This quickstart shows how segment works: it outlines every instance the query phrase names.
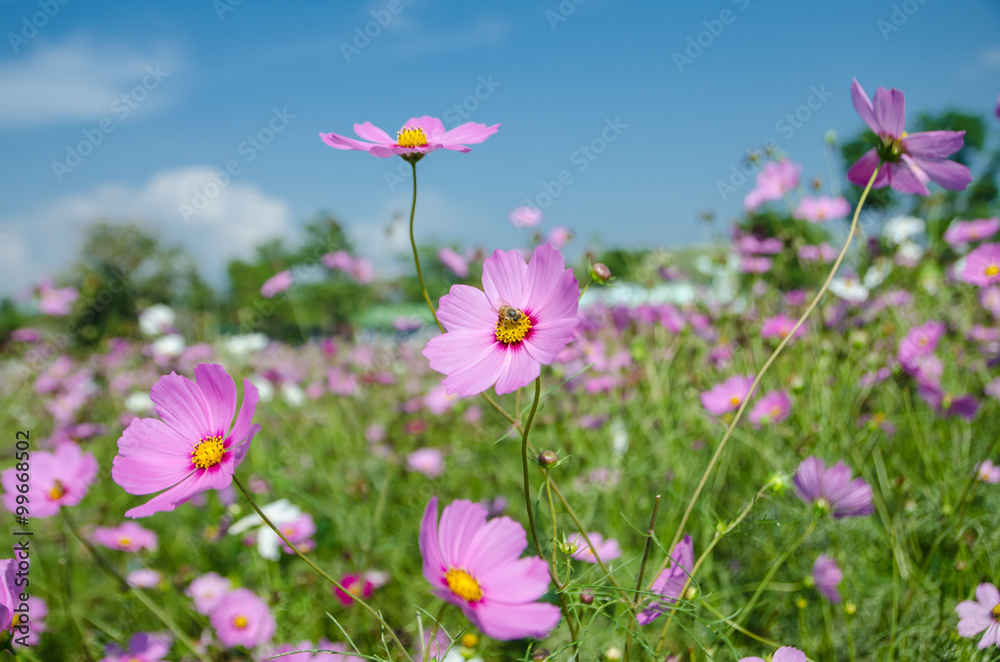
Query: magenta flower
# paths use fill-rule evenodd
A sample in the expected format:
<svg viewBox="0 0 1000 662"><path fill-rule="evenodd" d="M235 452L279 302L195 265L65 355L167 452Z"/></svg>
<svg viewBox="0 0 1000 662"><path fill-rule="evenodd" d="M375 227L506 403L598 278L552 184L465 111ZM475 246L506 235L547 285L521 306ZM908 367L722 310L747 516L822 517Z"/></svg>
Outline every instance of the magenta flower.
<svg viewBox="0 0 1000 662"><path fill-rule="evenodd" d="M961 149L965 131L934 131L909 134L905 132L905 100L902 92L894 89L877 88L874 106L855 78L851 90L853 104L860 117L881 141L850 167L848 174L849 180L856 185L865 186L880 163L884 164L873 184L873 189L889 186L902 193L929 195L926 183L932 181L947 189L964 190L972 180L969 168L946 158Z"/></svg>
<svg viewBox="0 0 1000 662"><path fill-rule="evenodd" d="M828 512L835 518L867 515L874 512L871 487L861 478L851 480L851 469L841 461L828 469L820 458L812 456L802 461L794 477L795 492L803 501L815 503L820 512Z"/></svg>
<svg viewBox="0 0 1000 662"><path fill-rule="evenodd" d="M106 650L106 655L100 662L160 662L165 659L172 645L172 637L166 634L148 633L141 632L132 636L127 650L113 644L109 645Z"/></svg>
<svg viewBox="0 0 1000 662"><path fill-rule="evenodd" d="M287 290L293 285L294 281L292 274L289 270L283 270L273 276L263 283L260 289L260 293L262 297L270 299L279 293Z"/></svg>
<svg viewBox="0 0 1000 662"><path fill-rule="evenodd" d="M749 395L749 391L754 379L754 375L734 375L724 382L715 386L707 392L703 392L700 397L703 407L710 413L717 416L737 410L742 403Z"/></svg>
<svg viewBox="0 0 1000 662"><path fill-rule="evenodd" d="M39 299L38 304L39 313L52 316L66 316L72 311L72 303L79 297L79 293L74 287L56 288L50 279L45 279L38 284Z"/></svg>
<svg viewBox="0 0 1000 662"><path fill-rule="evenodd" d="M547 240L554 248L559 249L563 248L572 238L572 233L569 228L562 226L556 226L550 230L547 236Z"/></svg>
<svg viewBox="0 0 1000 662"><path fill-rule="evenodd" d="M987 459L975 466L975 472L977 477L980 481L992 484L1000 483L1000 466L996 466L991 460Z"/></svg>
<svg viewBox="0 0 1000 662"><path fill-rule="evenodd" d="M444 474L444 456L440 449L432 448L421 448L414 451L407 456L407 466L410 470L419 472L430 478L436 478Z"/></svg>
<svg viewBox="0 0 1000 662"><path fill-rule="evenodd" d="M784 249L784 244L780 239L773 237L760 239L753 235L742 235L735 241L734 245L735 251L745 254L780 254Z"/></svg>
<svg viewBox="0 0 1000 662"><path fill-rule="evenodd" d="M252 649L271 640L276 628L276 622L266 603L250 590L241 588L230 592L221 598L210 614L210 621L220 641L227 647L241 646Z"/></svg>
<svg viewBox="0 0 1000 662"><path fill-rule="evenodd" d="M184 593L194 600L195 610L206 616L210 614L219 602L232 588L232 581L213 572L209 572L193 580Z"/></svg>
<svg viewBox="0 0 1000 662"><path fill-rule="evenodd" d="M750 421L756 425L778 423L788 418L791 406L791 402L788 395L783 391L775 390L767 393L760 397L749 414Z"/></svg>
<svg viewBox="0 0 1000 662"><path fill-rule="evenodd" d="M804 197L794 211L793 216L813 223L817 223L845 218L851 211L850 203L843 197L831 197L822 195L814 198Z"/></svg>
<svg viewBox="0 0 1000 662"><path fill-rule="evenodd" d="M441 263L460 278L467 278L469 275L469 265L467 260L461 255L449 247L445 246L438 250L438 257Z"/></svg>
<svg viewBox="0 0 1000 662"><path fill-rule="evenodd" d="M773 267L773 260L767 257L748 255L742 255L740 263L740 270L744 273L766 273Z"/></svg>
<svg viewBox="0 0 1000 662"><path fill-rule="evenodd" d="M155 533L144 528L134 522L126 522L116 527L99 527L95 529L92 537L94 541L103 546L112 549L129 552L136 552L144 549L150 551L155 550L157 545L157 537Z"/></svg>
<svg viewBox="0 0 1000 662"><path fill-rule="evenodd" d="M747 212L753 211L766 202L780 200L789 192L798 187L802 168L802 164L797 164L789 160L768 161L757 175L755 188L744 198L744 205Z"/></svg>
<svg viewBox="0 0 1000 662"><path fill-rule="evenodd" d="M316 526L312 515L308 513L302 513L290 521L282 523L279 528L286 538L302 552L311 552L315 547L315 542L312 538L316 530ZM287 554L294 554L295 552L283 540L281 542L282 547Z"/></svg>
<svg viewBox="0 0 1000 662"><path fill-rule="evenodd" d="M587 535L593 546L589 545L580 533L573 533L567 540L567 547L572 550L570 557L590 563L597 563L599 558L603 563L620 557L622 553L618 542L614 538L605 540L602 534L589 531Z"/></svg>
<svg viewBox="0 0 1000 662"><path fill-rule="evenodd" d="M790 646L786 646L778 649L771 658L771 662L807 662L807 657L804 652L796 648ZM749 657L741 658L738 662L766 662L761 657Z"/></svg>
<svg viewBox="0 0 1000 662"><path fill-rule="evenodd" d="M19 471L16 465L0 473L0 483L4 488L3 501L5 506L11 513L16 513L18 506L25 503L23 497L27 495L29 515L34 518L46 518L56 515L62 506L72 506L81 502L97 475L98 464L93 454L83 452L78 445L71 441L61 441L53 452L39 451L31 455L30 471ZM28 492L23 493L18 490L22 477L27 477Z"/></svg>
<svg viewBox="0 0 1000 662"><path fill-rule="evenodd" d="M472 122L467 122L453 129L446 131L440 119L428 116L422 116L409 119L398 132L395 141L383 130L368 122L354 125L354 131L363 140L358 140L333 133L319 134L324 143L336 149L365 151L375 156L387 158L397 155L418 160L428 153L438 149L445 149L462 152L471 151L466 145L482 143L490 136L496 133L500 124L489 126Z"/></svg>
<svg viewBox="0 0 1000 662"><path fill-rule="evenodd" d="M973 637L982 631L986 631L978 644L978 648L984 649L994 645L1000 648L1000 592L992 583L982 583L975 589L976 601L966 600L959 603L955 609L960 618L957 628L958 634L963 637Z"/></svg>
<svg viewBox="0 0 1000 662"><path fill-rule="evenodd" d="M798 320L780 314L763 320L761 332L762 337L767 338L777 338L782 339L789 335ZM806 327L804 323L796 331L792 339L798 338L806 334Z"/></svg>
<svg viewBox="0 0 1000 662"><path fill-rule="evenodd" d="M838 253L832 246L825 242L819 245L803 245L799 247L797 252L799 259L805 262L812 262L816 261L831 262L835 260Z"/></svg>
<svg viewBox="0 0 1000 662"><path fill-rule="evenodd" d="M904 338L900 340L897 352L897 357L901 364L905 367L913 363L916 358L932 354L936 348L939 341L945 332L947 327L944 322L931 320L919 326L910 329Z"/></svg>
<svg viewBox="0 0 1000 662"><path fill-rule="evenodd" d="M534 227L540 224L544 220L544 215L541 209L533 206L519 206L512 211L509 216L511 223L517 228Z"/></svg>
<svg viewBox="0 0 1000 662"><path fill-rule="evenodd" d="M822 553L816 560L813 567L812 576L817 591L833 603L840 603L841 597L838 591L838 586L843 577L843 573L839 567L835 559Z"/></svg>
<svg viewBox="0 0 1000 662"><path fill-rule="evenodd" d="M355 597L360 597L365 600L370 598L375 588L374 583L364 575L353 573L345 575L339 580L341 585L347 590L345 591L338 587L334 586L332 590L334 594L343 605L350 606L355 603Z"/></svg>
<svg viewBox="0 0 1000 662"><path fill-rule="evenodd" d="M640 625L647 625L666 612L668 607L681 597L681 592L689 577L693 564L693 543L690 535L686 535L674 548L671 554L671 565L661 573L651 586L651 592L657 595L647 605L635 618Z"/></svg>
<svg viewBox="0 0 1000 662"><path fill-rule="evenodd" d="M460 284L453 285L449 293L441 298L437 317L448 332L430 340L423 352L432 369L447 375L443 382L448 392L466 396L478 394L495 384L497 394L509 393L530 383L540 374L541 364L551 364L573 336L578 323L577 304L580 294L578 285L571 269L566 269L562 254L547 244L536 248L528 264L514 251L495 251L483 264L483 290Z"/></svg>
<svg viewBox="0 0 1000 662"><path fill-rule="evenodd" d="M936 384L922 383L918 389L918 395L926 402L934 408L938 415L946 417L958 416L970 421L974 418L978 410L979 402L973 395L967 394L957 397L943 391Z"/></svg>
<svg viewBox="0 0 1000 662"><path fill-rule="evenodd" d="M1000 231L1000 218L995 217L988 219L980 219L968 221L955 221L950 224L943 237L946 242L953 245L988 239Z"/></svg>
<svg viewBox="0 0 1000 662"><path fill-rule="evenodd" d="M23 585L27 575L23 570L19 579L19 558L11 559L0 559L0 631L10 631L15 625L15 617L20 622L16 615L15 610L20 602L19 597L23 587L18 587L18 581ZM16 551L14 557L18 556Z"/></svg>
<svg viewBox="0 0 1000 662"><path fill-rule="evenodd" d="M467 618L486 635L499 640L512 640L526 637L543 638L554 628L562 617L559 608L554 605L537 601L547 592L550 580L547 563L539 557L519 558L528 545L523 526L508 517L499 517L487 521L487 509L480 504L464 500L454 501L443 509L439 525L437 514L437 498L433 497L426 508L420 530L419 543L423 559L423 573L441 599L460 607Z"/></svg>
<svg viewBox="0 0 1000 662"><path fill-rule="evenodd" d="M194 368L196 383L174 373L163 377L151 388L150 397L161 420L140 418L134 419L118 441L119 454L113 460L112 479L128 493L140 495L163 491L145 504L128 510L125 517L145 517L161 511L171 511L195 495L210 489L222 489L230 486L235 469L245 457L253 437L261 427L251 422L259 398L257 389L245 377L243 401L234 424L237 396L233 379L218 364L200 364Z"/></svg>
<svg viewBox="0 0 1000 662"><path fill-rule="evenodd" d="M988 286L1000 282L1000 243L986 243L981 245L967 255L964 269L961 274L961 279L965 282L982 287Z"/></svg>

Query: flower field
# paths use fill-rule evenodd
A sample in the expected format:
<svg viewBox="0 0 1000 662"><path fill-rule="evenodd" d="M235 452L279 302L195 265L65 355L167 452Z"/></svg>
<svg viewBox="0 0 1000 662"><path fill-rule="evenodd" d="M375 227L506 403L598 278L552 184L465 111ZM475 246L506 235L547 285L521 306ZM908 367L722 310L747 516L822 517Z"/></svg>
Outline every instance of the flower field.
<svg viewBox="0 0 1000 662"><path fill-rule="evenodd" d="M320 133L332 159L402 159L414 178L409 224L413 258L396 284L378 275L362 250L343 243L230 268L241 302L211 316L194 303L135 289L140 279L94 268L84 277L55 273L5 308L0 387L5 448L0 478L13 551L0 564L0 642L16 659L124 662L259 660L772 660L981 660L1000 650L1000 532L1000 255L996 155L971 160L965 152L967 129L907 119L903 91L881 87L870 97L856 79L849 86L862 146L832 187L803 178L803 167L781 152L753 153L754 182L740 217L713 246L677 252L595 250L569 260L570 230L545 227L542 209L523 205L509 215L525 242L516 248L417 245L412 230L421 219L417 175L428 159L454 159L504 135L504 126L466 122L447 131L438 117L415 116L393 132L359 122L354 134ZM993 132L1000 110L992 110L974 126Z"/></svg>

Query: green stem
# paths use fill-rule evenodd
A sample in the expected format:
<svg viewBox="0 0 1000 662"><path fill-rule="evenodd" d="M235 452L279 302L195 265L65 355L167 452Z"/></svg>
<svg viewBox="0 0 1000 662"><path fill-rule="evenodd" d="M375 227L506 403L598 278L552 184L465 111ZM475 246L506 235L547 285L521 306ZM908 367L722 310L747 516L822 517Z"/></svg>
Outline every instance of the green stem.
<svg viewBox="0 0 1000 662"><path fill-rule="evenodd" d="M410 160L413 178L413 192L409 223L409 235L419 284L424 298L440 331L445 333L445 329L437 317L435 308L427 291L422 275L418 251L414 236L414 219L417 196L417 173L415 160Z"/></svg>
<svg viewBox="0 0 1000 662"><path fill-rule="evenodd" d="M522 450L523 488L530 530L538 554L544 557L544 552L540 543L535 521L534 511L532 504L528 457L528 441L530 429L536 412L540 396L540 375L535 381L535 388L532 406L522 430Z"/></svg>
<svg viewBox="0 0 1000 662"><path fill-rule="evenodd" d="M703 474L686 508L669 549L673 548L679 542L695 504L735 428L751 399L763 376L809 316L825 293L844 259L850 246L858 225L859 214L879 172L881 165L875 169L860 198L854 213L846 241L824 283L792 329L782 340L756 375L746 396L741 403ZM656 575L666 568L669 559L664 559Z"/></svg>
<svg viewBox="0 0 1000 662"><path fill-rule="evenodd" d="M60 511L68 528L77 539L88 551L97 563L99 567L116 580L123 591L129 591L152 612L155 616L169 628L177 638L193 653L195 657L203 662L211 662L211 660L197 649L197 644L188 637L172 619L141 590L130 585L126 579L120 575L94 547L88 540L81 535L68 514L66 508L61 508Z"/></svg>
<svg viewBox="0 0 1000 662"><path fill-rule="evenodd" d="M389 634L394 642L400 649L407 660L413 662L412 658L393 630L385 621L379 612L358 596L354 595L339 582L319 567L293 544L288 539L280 529L274 525L262 511L238 477L234 475L233 481L265 524L274 531L285 544L301 559L317 573L337 588L353 597L354 601L358 603L376 619Z"/></svg>
<svg viewBox="0 0 1000 662"><path fill-rule="evenodd" d="M655 526L661 499L661 495L656 495L654 506L647 532L647 535L636 584L636 592L633 599L632 608L633 612L637 609L642 589L643 578L655 533ZM634 618L630 618L626 634L624 657L624 662L629 662L632 634L636 621Z"/></svg>

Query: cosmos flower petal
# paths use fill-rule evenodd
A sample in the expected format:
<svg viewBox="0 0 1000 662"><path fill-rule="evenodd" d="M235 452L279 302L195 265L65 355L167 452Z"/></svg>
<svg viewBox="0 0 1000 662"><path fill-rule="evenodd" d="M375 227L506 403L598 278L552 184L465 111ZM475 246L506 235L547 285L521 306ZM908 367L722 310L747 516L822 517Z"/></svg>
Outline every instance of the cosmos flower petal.
<svg viewBox="0 0 1000 662"><path fill-rule="evenodd" d="M528 265L525 293L524 308L533 312L542 310L555 317L575 316L579 294L578 284L571 270L567 270L562 254L549 244L545 244L536 248Z"/></svg>
<svg viewBox="0 0 1000 662"><path fill-rule="evenodd" d="M470 618L488 637L503 641L527 637L544 638L559 622L561 615L560 609L553 604L533 602L525 604L508 604L492 601L483 601ZM464 609L468 617L470 611Z"/></svg>
<svg viewBox="0 0 1000 662"><path fill-rule="evenodd" d="M419 537L419 546L423 560L423 571L425 578L435 586L447 588L447 584L443 580L443 575L447 570L447 565L440 551L437 522L437 497L432 497L427 506L422 520Z"/></svg>
<svg viewBox="0 0 1000 662"><path fill-rule="evenodd" d="M369 151L372 146L372 144L344 136L334 133L318 133L324 143L336 149L347 150Z"/></svg>
<svg viewBox="0 0 1000 662"><path fill-rule="evenodd" d="M980 583L975 590L977 600L982 607L989 610L1000 604L1000 592L994 584L986 583Z"/></svg>
<svg viewBox="0 0 1000 662"><path fill-rule="evenodd" d="M498 349L493 329L474 329L465 328L455 331L449 331L447 335L442 335L431 338L422 353L428 359L431 369L448 375L463 367L470 368L483 360Z"/></svg>
<svg viewBox="0 0 1000 662"><path fill-rule="evenodd" d="M409 120L403 125L403 129L417 127L422 129L427 139L428 143L443 143L442 138L445 134L445 130L443 124L439 118L428 116L422 116L418 117L414 117Z"/></svg>
<svg viewBox="0 0 1000 662"><path fill-rule="evenodd" d="M994 645L1000 645L997 640L1000 640L1000 624L994 619L992 623L988 626L984 635L977 645L979 649L984 649Z"/></svg>
<svg viewBox="0 0 1000 662"><path fill-rule="evenodd" d="M356 134L361 138L376 144L391 145L395 144L395 140L391 137L383 130L373 125L369 120L363 123L356 123L353 127Z"/></svg>
<svg viewBox="0 0 1000 662"><path fill-rule="evenodd" d="M883 133L895 138L901 137L905 129L905 96L900 90L879 87L876 92L874 102L874 112L876 121L883 131L877 133Z"/></svg>
<svg viewBox="0 0 1000 662"><path fill-rule="evenodd" d="M125 516L132 518L146 517L156 513L173 511L177 506L182 504L193 496L210 489L220 489L220 481L218 475L212 475L222 472L195 471L187 478L154 497L142 505L126 511ZM231 482L231 474L228 481Z"/></svg>
<svg viewBox="0 0 1000 662"><path fill-rule="evenodd" d="M440 534L439 538L442 542L440 551L446 565L461 567L466 560L467 556L465 552L479 531L486 524L487 510L482 504L465 500L457 500L444 507L441 515L439 527Z"/></svg>
<svg viewBox="0 0 1000 662"><path fill-rule="evenodd" d="M235 444L231 449L233 460L233 470L244 460L250 448L253 439L257 432L261 430L260 424L253 424L246 436L245 441Z"/></svg>
<svg viewBox="0 0 1000 662"><path fill-rule="evenodd" d="M207 402L209 414L209 431L215 430L224 435L228 430L236 410L237 395L234 381L219 364L198 364L194 370L196 384L203 392Z"/></svg>
<svg viewBox="0 0 1000 662"><path fill-rule="evenodd" d="M257 388L246 378L244 378L243 385L243 398L238 415L229 436L237 445L250 436L252 428L251 424L259 399L259 393Z"/></svg>
<svg viewBox="0 0 1000 662"><path fill-rule="evenodd" d="M441 138L441 142L445 145L461 145L478 144L483 142L498 131L500 123L490 126L473 122L467 122L444 133Z"/></svg>
<svg viewBox="0 0 1000 662"><path fill-rule="evenodd" d="M150 397L154 404L157 415L169 426L185 437L196 443L205 436L214 432L210 424L208 403L203 392L195 383L184 377L173 373L160 378L150 391Z"/></svg>
<svg viewBox="0 0 1000 662"><path fill-rule="evenodd" d="M478 530L475 536L469 541L464 558L452 560L457 564L468 569L478 576L485 569L498 567L517 559L527 547L527 538L524 529L519 523L508 517L499 517L490 520Z"/></svg>
<svg viewBox="0 0 1000 662"><path fill-rule="evenodd" d="M871 101L855 77L852 81L851 92L852 102L856 111L864 122L874 133L879 134L882 130L882 128L876 119L873 107ZM871 177L871 170L867 175ZM867 183L867 177L864 183Z"/></svg>
<svg viewBox="0 0 1000 662"><path fill-rule="evenodd" d="M448 294L441 297L437 317L449 332L464 329L489 329L497 323L498 315L498 309L492 306L483 290L466 285L456 284L451 287Z"/></svg>
<svg viewBox="0 0 1000 662"><path fill-rule="evenodd" d="M541 364L532 358L524 345L503 350L506 359L503 369L497 379L495 386L496 394L501 395L506 394L528 385L540 375Z"/></svg>
<svg viewBox="0 0 1000 662"><path fill-rule="evenodd" d="M985 630L996 621L991 612L985 609L975 601L963 601L956 606L956 612L960 615L960 620L957 626L957 631L960 636L965 637L971 637Z"/></svg>
<svg viewBox="0 0 1000 662"><path fill-rule="evenodd" d="M474 395L486 390L498 380L507 367L507 350L498 344L490 345L484 354L477 357L465 367L452 371L443 382L448 393L464 396Z"/></svg>
<svg viewBox="0 0 1000 662"><path fill-rule="evenodd" d="M542 597L548 590L550 579L548 563L539 557L527 557L520 559L515 558L505 558L501 563L490 568L486 572L480 571L473 573L486 596L503 594L504 602L513 603L532 602ZM485 562L476 564L480 567L488 566Z"/></svg>
<svg viewBox="0 0 1000 662"><path fill-rule="evenodd" d="M933 181L944 188L957 191L965 190L972 181L971 171L967 166L951 160L928 160L914 155L913 162Z"/></svg>
<svg viewBox="0 0 1000 662"><path fill-rule="evenodd" d="M865 186L868 182L880 161L876 149L872 149L867 152L851 166L847 174L849 181L859 186ZM881 188L887 186L889 181L888 169L884 167L880 170L872 188Z"/></svg>
<svg viewBox="0 0 1000 662"><path fill-rule="evenodd" d="M482 282L484 291L492 307L496 309L503 305L508 305L517 308L522 308L525 304L525 279L528 270L528 266L520 255L513 251L506 251L496 250L492 255L484 260Z"/></svg>
<svg viewBox="0 0 1000 662"><path fill-rule="evenodd" d="M900 157L899 163L887 163L884 167L888 169L890 185L897 191L908 194L929 195L929 191L926 185L930 180L928 176L916 163L912 158L905 154Z"/></svg>
<svg viewBox="0 0 1000 662"><path fill-rule="evenodd" d="M901 141L907 153L915 157L921 157L927 159L944 159L963 147L965 131L938 130L938 131L919 132L907 135Z"/></svg>
<svg viewBox="0 0 1000 662"><path fill-rule="evenodd" d="M574 338L574 331L579 324L577 318L563 318L533 326L531 336L525 339L524 347L528 353L534 360L544 364L552 363L568 342Z"/></svg>
<svg viewBox="0 0 1000 662"><path fill-rule="evenodd" d="M775 653L772 659L772 662L807 662L807 657L804 652L794 647L786 646L778 649Z"/></svg>

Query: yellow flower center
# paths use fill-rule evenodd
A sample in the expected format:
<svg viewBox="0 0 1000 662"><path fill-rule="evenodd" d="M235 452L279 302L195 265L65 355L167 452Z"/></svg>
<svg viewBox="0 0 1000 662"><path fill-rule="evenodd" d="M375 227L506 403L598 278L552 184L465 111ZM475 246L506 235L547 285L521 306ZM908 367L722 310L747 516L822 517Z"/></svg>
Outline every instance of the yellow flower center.
<svg viewBox="0 0 1000 662"><path fill-rule="evenodd" d="M989 277L996 276L1000 271L1000 266L996 265L989 265L985 270L985 275Z"/></svg>
<svg viewBox="0 0 1000 662"><path fill-rule="evenodd" d="M197 468L206 469L214 466L220 463L225 452L222 437L205 437L194 449L191 453L192 462Z"/></svg>
<svg viewBox="0 0 1000 662"><path fill-rule="evenodd" d="M473 649L478 643L478 638L475 634L471 633L467 633L462 637L461 643L464 648Z"/></svg>
<svg viewBox="0 0 1000 662"><path fill-rule="evenodd" d="M243 629L247 626L248 622L244 616L240 615L233 619L233 625L238 629Z"/></svg>
<svg viewBox="0 0 1000 662"><path fill-rule="evenodd" d="M423 146L427 145L428 141L423 129L418 126L400 129L397 134L397 145L401 147L408 148Z"/></svg>
<svg viewBox="0 0 1000 662"><path fill-rule="evenodd" d="M773 406L770 411L770 414L772 418L777 417L781 412L780 408L777 406Z"/></svg>
<svg viewBox="0 0 1000 662"><path fill-rule="evenodd" d="M128 537L123 537L119 539L119 543L123 546L127 546L130 545L131 541Z"/></svg>
<svg viewBox="0 0 1000 662"><path fill-rule="evenodd" d="M49 500L55 501L63 497L66 492L65 487L60 481L56 480L54 485L49 492Z"/></svg>
<svg viewBox="0 0 1000 662"><path fill-rule="evenodd" d="M449 587L453 593L470 602L476 602L482 599L482 591L477 581L469 574L463 570L455 568L451 568L446 572L445 577Z"/></svg>
<svg viewBox="0 0 1000 662"><path fill-rule="evenodd" d="M522 342L532 327L532 324L529 316L524 314L521 310L512 308L504 305L501 309L495 329L495 336L496 340L506 345L516 344Z"/></svg>
<svg viewBox="0 0 1000 662"><path fill-rule="evenodd" d="M730 400L731 405L735 406L739 405L741 401L739 397L733 396Z"/></svg>
<svg viewBox="0 0 1000 662"><path fill-rule="evenodd" d="M1000 603L992 608L991 612L995 619L996 618L1000 618Z"/></svg>

